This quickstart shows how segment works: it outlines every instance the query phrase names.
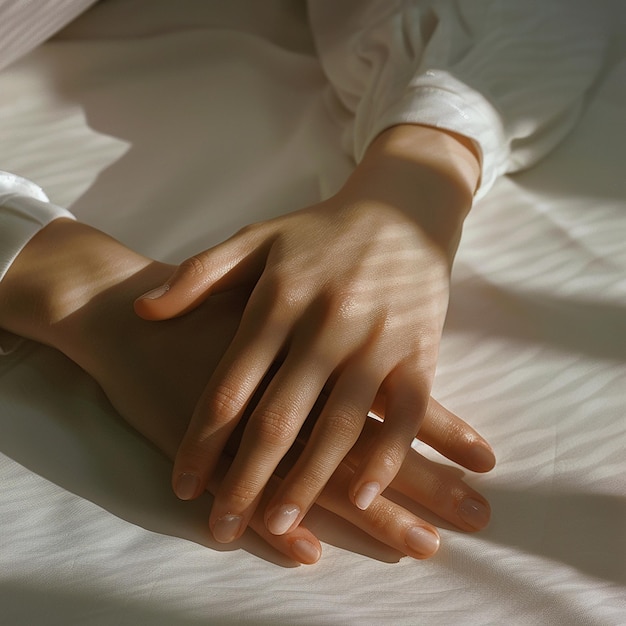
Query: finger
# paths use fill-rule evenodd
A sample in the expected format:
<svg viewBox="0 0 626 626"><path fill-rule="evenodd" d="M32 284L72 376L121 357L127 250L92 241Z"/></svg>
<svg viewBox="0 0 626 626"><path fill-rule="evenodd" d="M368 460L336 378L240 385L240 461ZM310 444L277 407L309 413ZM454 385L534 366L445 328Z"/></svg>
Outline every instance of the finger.
<svg viewBox="0 0 626 626"><path fill-rule="evenodd" d="M379 377L359 367L345 369L337 380L316 422L308 442L298 459L267 508L265 517L267 526L272 533L280 534L297 525L315 501L326 483L357 440L361 432L369 410L381 381ZM288 518L289 526L284 523L284 514L294 510L300 511L295 519Z"/></svg>
<svg viewBox="0 0 626 626"><path fill-rule="evenodd" d="M188 258L180 264L167 282L140 296L134 303L135 312L145 320L162 320L181 315L195 308L211 294L223 289L231 289L256 280L262 273L269 245L262 245L266 235L261 228L251 228L242 230L226 241L212 248Z"/></svg>
<svg viewBox="0 0 626 626"><path fill-rule="evenodd" d="M429 387L414 367L400 366L393 371L385 382L386 394L385 419L381 426L380 434L372 444L368 454L357 469L350 491L350 498L359 509L367 509L373 499L389 485L399 470L408 451L418 431L425 412L429 395Z"/></svg>
<svg viewBox="0 0 626 626"><path fill-rule="evenodd" d="M488 472L495 466L496 460L494 451L488 442L474 429L462 419L439 403L431 395L421 428L417 433L417 438L431 447L447 458L472 471L479 472ZM385 416L385 397L382 393L377 395L372 407L371 411L383 420Z"/></svg>
<svg viewBox="0 0 626 626"><path fill-rule="evenodd" d="M366 512L355 508L347 497L348 487L353 476L353 470L344 459L335 471L317 499L316 504L337 515L386 545L415 558L422 559L432 556L439 547L439 538L437 530L431 525L398 504L379 495ZM263 538L286 554L293 544L294 537L300 538L299 531L304 528L301 523L286 534L274 535L268 531L266 527L257 531ZM255 530L261 518L260 513L264 506L267 498L271 498L276 479L272 479L265 492L263 501L255 513L250 524ZM375 437L378 431L379 423L369 418L368 425L359 440L366 447L371 437ZM287 465L297 459L303 448L300 441L288 452ZM318 555L307 545L298 543L295 549L309 551L314 558ZM316 547L316 538L308 534L302 538ZM287 548L281 543L275 544L270 537L286 542ZM278 471L279 475L284 476L281 466ZM308 562L298 556L299 562ZM415 474L414 480L420 478Z"/></svg>
<svg viewBox="0 0 626 626"><path fill-rule="evenodd" d="M424 420L418 434L419 439L453 461L466 468L476 472L488 472L495 466L496 460L494 452L488 442L476 431L464 421L439 403L431 397L428 406Z"/></svg>
<svg viewBox="0 0 626 626"><path fill-rule="evenodd" d="M269 384L261 399L248 420L239 449L216 497L211 514L211 525L226 515L235 516L243 529L257 506L257 498L280 462L295 441L303 423L313 407L334 365L312 351L304 361L299 354L289 353L283 364ZM292 509L283 515L284 519L297 516L300 512Z"/></svg>
<svg viewBox="0 0 626 626"><path fill-rule="evenodd" d="M366 510L361 510L353 506L346 496L346 494L353 479L353 473L346 464L341 464L318 498L318 504L345 519L383 543L416 559L424 559L433 556L439 548L440 538L436 528L415 515L403 507L380 495L376 496Z"/></svg>
<svg viewBox="0 0 626 626"><path fill-rule="evenodd" d="M252 397L284 346L290 329L280 316L267 309L272 306L260 280L245 308L239 328L195 407L192 418L177 452L172 477L174 490L178 497L185 500L195 498L203 491L214 468L215 464L229 437L241 418Z"/></svg>
<svg viewBox="0 0 626 626"><path fill-rule="evenodd" d="M406 496L411 500L431 511L443 519L466 531L478 531L488 524L491 514L489 503L484 497L465 482L458 471L451 467L427 459L411 448L406 456L400 470L390 485L393 490ZM366 423L362 434L346 459L346 463L356 467L368 450L371 441L379 436L382 424L370 418Z"/></svg>
<svg viewBox="0 0 626 626"><path fill-rule="evenodd" d="M319 559L322 552L321 546L319 541L312 532L302 525L297 526L290 532L283 535L275 535L268 531L263 518L264 500L272 496L279 483L278 479L272 479L266 488L261 504L250 520L249 526L263 539L274 548L288 557L299 563L306 564L315 564Z"/></svg>
<svg viewBox="0 0 626 626"><path fill-rule="evenodd" d="M304 564L313 564L319 560L322 550L319 541L311 531L301 525L296 528L290 533L280 536L274 535L268 531L264 523L260 508L252 517L250 521L250 527L264 540L275 549L296 562ZM220 458L215 475L210 482L209 489L212 493L216 493L233 457L225 455ZM273 476L266 488L261 503L267 502L279 487L280 479Z"/></svg>

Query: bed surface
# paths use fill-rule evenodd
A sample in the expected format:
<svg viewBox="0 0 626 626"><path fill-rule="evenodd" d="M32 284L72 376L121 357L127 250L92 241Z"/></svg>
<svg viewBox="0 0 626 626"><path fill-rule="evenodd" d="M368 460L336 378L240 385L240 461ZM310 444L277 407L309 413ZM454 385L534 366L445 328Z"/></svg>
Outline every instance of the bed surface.
<svg viewBox="0 0 626 626"><path fill-rule="evenodd" d="M170 464L120 421L90 378L57 352L30 343L0 361L0 623L13 624L625 624L626 612L626 56L617 44L579 125L561 146L532 170L500 181L469 217L453 276L452 297L433 396L469 421L493 443L499 462L492 474L467 479L490 499L494 516L487 530L471 536L443 527L440 554L425 563L403 558L321 511L312 512L309 525L323 541L324 555L316 566L294 567L249 534L231 547L213 543L206 527L209 497L192 504L178 502L169 489ZM303 13L281 1L260 5L232 2L226 12L212 3L179 2L175 18L166 1L110 1L0 75L0 142L3 167L41 183L53 201L147 255L174 262L225 238L241 225L310 204L335 190L351 167L340 148L336 123L329 113L326 84L313 52Z"/></svg>

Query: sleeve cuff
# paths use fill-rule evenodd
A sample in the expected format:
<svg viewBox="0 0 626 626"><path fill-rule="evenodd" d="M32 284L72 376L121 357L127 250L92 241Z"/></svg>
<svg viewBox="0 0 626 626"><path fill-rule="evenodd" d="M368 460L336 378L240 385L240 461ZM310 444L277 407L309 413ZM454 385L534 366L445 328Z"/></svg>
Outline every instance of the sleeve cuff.
<svg viewBox="0 0 626 626"><path fill-rule="evenodd" d="M399 101L391 105L380 116L375 111L369 124L366 120L356 124L354 134L354 147L356 160L360 161L370 143L385 129L395 125L408 123L425 125L443 129L465 136L476 144L481 158L481 180L475 196L478 199L484 196L499 176L505 173L509 159L509 148L500 115L482 95L444 71L428 71L415 79Z"/></svg>
<svg viewBox="0 0 626 626"><path fill-rule="evenodd" d="M27 179L5 172L0 172L0 281L4 277L13 262L24 247L36 233L52 221L59 218L76 219L69 211L49 202L47 197L41 188Z"/></svg>
<svg viewBox="0 0 626 626"><path fill-rule="evenodd" d="M70 212L49 202L47 197L41 188L34 183L26 179L7 172L0 171L0 281L4 277L13 262L24 247L36 233L53 220L60 218L76 219ZM0 329L0 357L15 351L25 340L9 332Z"/></svg>

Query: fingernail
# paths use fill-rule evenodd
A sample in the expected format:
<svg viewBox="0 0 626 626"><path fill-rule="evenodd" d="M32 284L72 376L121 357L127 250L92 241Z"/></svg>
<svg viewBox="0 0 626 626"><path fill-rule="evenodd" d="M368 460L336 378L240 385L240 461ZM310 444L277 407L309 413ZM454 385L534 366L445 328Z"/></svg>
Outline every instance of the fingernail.
<svg viewBox="0 0 626 626"><path fill-rule="evenodd" d="M142 295L139 299L146 299L153 300L157 299L162 296L169 291L170 287L169 283L161 286L149 291Z"/></svg>
<svg viewBox="0 0 626 626"><path fill-rule="evenodd" d="M292 550L298 561L304 564L312 564L317 562L321 555L320 551L314 544L302 539L297 539L292 545Z"/></svg>
<svg viewBox="0 0 626 626"><path fill-rule="evenodd" d="M481 444L476 444L469 448L473 466L480 469L485 470L491 469L494 465L495 460L493 452L488 448Z"/></svg>
<svg viewBox="0 0 626 626"><path fill-rule="evenodd" d="M369 507L380 491L380 485L376 482L369 482L362 485L355 496L355 503L358 508L362 510L366 510Z"/></svg>
<svg viewBox="0 0 626 626"><path fill-rule="evenodd" d="M490 508L483 503L473 498L469 497L462 500L458 508L459 517L466 523L474 529L477 530L481 529L488 524L490 517Z"/></svg>
<svg viewBox="0 0 626 626"><path fill-rule="evenodd" d="M237 537L239 533L242 521L242 516L230 514L226 514L216 520L213 530L213 535L216 541L223 543L229 543Z"/></svg>
<svg viewBox="0 0 626 626"><path fill-rule="evenodd" d="M176 483L175 492L178 498L182 500L189 500L193 498L197 492L199 485L199 479L196 475L189 473L183 473L178 476Z"/></svg>
<svg viewBox="0 0 626 626"><path fill-rule="evenodd" d="M410 550L425 557L428 557L435 553L438 549L440 544L440 537L426 528L416 526L408 529L405 535L405 541Z"/></svg>
<svg viewBox="0 0 626 626"><path fill-rule="evenodd" d="M275 535L281 535L288 531L295 521L300 513L300 508L296 505L282 505L273 509L268 518L267 523L267 527L270 532Z"/></svg>

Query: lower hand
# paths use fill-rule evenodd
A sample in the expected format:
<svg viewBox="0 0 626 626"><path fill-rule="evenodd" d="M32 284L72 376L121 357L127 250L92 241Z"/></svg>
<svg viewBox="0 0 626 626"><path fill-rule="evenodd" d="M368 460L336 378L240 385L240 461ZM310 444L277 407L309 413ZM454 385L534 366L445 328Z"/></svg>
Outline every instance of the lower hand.
<svg viewBox="0 0 626 626"><path fill-rule="evenodd" d="M94 376L114 405L129 422L172 458L188 425L189 413L200 395L206 374L214 370L236 331L246 297L233 293L210 298L195 313L159 326L147 323L133 315L131 303L135 294L171 274L172 268L141 257L98 231L60 219L44 229L27 246L0 285L0 327L56 347ZM355 448L335 472L317 501L394 548L421 559L432 554L437 546L436 529L405 509L378 494L366 512L351 506L344 491L372 441L376 440L378 424L368 422ZM434 464L411 450L391 486L465 530L476 530L488 523L488 503L447 467ZM471 469L486 470L493 466L493 455L485 441L459 419L431 401L420 435L434 448ZM279 537L268 532L260 511L251 520L252 527L274 547L300 562L313 562L319 557L319 542L307 529L299 527ZM278 483L273 480L264 497L271 498ZM414 547L418 536L429 539Z"/></svg>

